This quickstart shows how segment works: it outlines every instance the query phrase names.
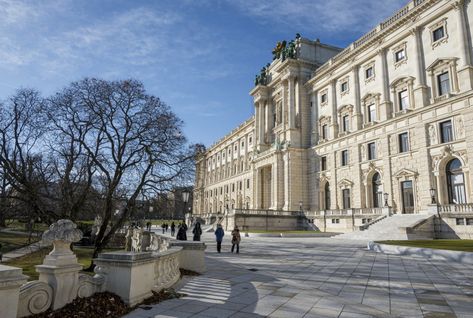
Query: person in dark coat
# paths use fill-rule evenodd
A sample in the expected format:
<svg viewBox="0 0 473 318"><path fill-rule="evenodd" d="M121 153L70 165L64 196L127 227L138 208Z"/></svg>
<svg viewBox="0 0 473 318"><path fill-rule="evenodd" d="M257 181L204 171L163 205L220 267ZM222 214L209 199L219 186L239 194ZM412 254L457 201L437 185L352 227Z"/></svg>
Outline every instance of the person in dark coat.
<svg viewBox="0 0 473 318"><path fill-rule="evenodd" d="M202 231L201 226L199 222L196 222L195 226L194 227L193 232L194 236L193 237L193 241L200 241L200 238L202 234Z"/></svg>
<svg viewBox="0 0 473 318"><path fill-rule="evenodd" d="M171 224L171 236L174 236L175 234L175 225L173 221Z"/></svg>
<svg viewBox="0 0 473 318"><path fill-rule="evenodd" d="M217 252L220 253L221 253L221 246L224 235L224 231L220 223L219 225L218 223L217 228L214 233L215 233L217 245Z"/></svg>
<svg viewBox="0 0 473 318"><path fill-rule="evenodd" d="M236 252L238 255L239 251L239 246L241 239L240 232L238 226L235 226L235 227L231 234L232 234L232 246L231 250L232 254L234 251L235 245L236 247Z"/></svg>
<svg viewBox="0 0 473 318"><path fill-rule="evenodd" d="M186 231L185 230L183 226L181 224L178 228L178 230L176 238L177 240L181 240L186 241L187 239Z"/></svg>

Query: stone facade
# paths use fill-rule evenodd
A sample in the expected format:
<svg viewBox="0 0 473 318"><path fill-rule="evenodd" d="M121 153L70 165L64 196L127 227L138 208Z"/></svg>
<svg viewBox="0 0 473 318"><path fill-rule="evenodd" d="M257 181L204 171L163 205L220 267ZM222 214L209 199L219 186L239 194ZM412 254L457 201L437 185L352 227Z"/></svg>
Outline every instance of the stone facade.
<svg viewBox="0 0 473 318"><path fill-rule="evenodd" d="M257 80L257 86L249 93L254 97L255 115L200 156L198 160L194 207L194 214L225 213L225 208L296 211L304 211L321 227L348 230L343 215L365 223L381 214L381 207L390 206L393 213L419 213L431 211L431 204L439 205L438 211L443 212L445 206L463 205L462 212L473 213L473 190L469 173L472 163L473 135L465 130L473 123L473 85L472 49L473 5L469 0L413 0L387 20L343 50L296 36L295 55L290 58L276 57ZM239 149L230 157L229 149ZM238 147L244 139L247 147ZM225 192L228 187L236 191Z"/></svg>

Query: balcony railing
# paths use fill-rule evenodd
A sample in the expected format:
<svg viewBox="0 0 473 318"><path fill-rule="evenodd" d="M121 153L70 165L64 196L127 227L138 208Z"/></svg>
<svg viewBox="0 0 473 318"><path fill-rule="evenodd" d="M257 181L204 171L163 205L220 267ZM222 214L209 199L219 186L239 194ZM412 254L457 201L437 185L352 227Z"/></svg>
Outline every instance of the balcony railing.
<svg viewBox="0 0 473 318"><path fill-rule="evenodd" d="M442 205L438 206L438 212L441 213L473 213L473 203L468 203L470 204L460 204Z"/></svg>
<svg viewBox="0 0 473 318"><path fill-rule="evenodd" d="M234 213L237 214L249 215L258 216L301 216L304 214L300 211L278 211L274 210L258 209L233 209Z"/></svg>

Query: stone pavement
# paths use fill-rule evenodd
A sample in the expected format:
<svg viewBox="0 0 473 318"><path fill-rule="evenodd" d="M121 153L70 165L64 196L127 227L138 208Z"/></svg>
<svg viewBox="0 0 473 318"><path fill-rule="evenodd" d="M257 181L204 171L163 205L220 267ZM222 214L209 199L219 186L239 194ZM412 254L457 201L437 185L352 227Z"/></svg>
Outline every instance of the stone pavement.
<svg viewBox="0 0 473 318"><path fill-rule="evenodd" d="M204 275L187 279L179 291L188 295L180 299L169 300L156 305L138 309L127 315L127 318L216 317L303 317L310 318L337 317L341 318L374 317L473 317L473 266L394 255L379 254L366 250L364 243L323 238L243 238L239 255L229 253L228 234L221 254L216 254L213 234L204 234L204 241L208 242L206 256L208 271Z"/></svg>

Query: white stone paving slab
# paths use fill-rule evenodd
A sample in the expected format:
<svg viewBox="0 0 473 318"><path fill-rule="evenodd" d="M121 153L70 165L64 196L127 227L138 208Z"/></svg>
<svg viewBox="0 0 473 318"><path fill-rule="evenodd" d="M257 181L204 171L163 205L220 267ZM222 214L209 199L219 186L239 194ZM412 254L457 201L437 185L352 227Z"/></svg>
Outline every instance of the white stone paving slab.
<svg viewBox="0 0 473 318"><path fill-rule="evenodd" d="M473 311L473 266L468 265L460 266L448 262L408 256L379 254L367 250L363 243L338 239L320 238L243 238L241 251L239 255L229 253L230 242L224 242L221 255L216 253L212 233L205 233L203 237L207 245L206 258L208 270L204 275L189 278L178 291L187 295L183 298L163 302L153 306L151 310L138 309L125 317L155 317L159 318L182 317L246 317L316 317L359 318L372 317L468 317Z"/></svg>

